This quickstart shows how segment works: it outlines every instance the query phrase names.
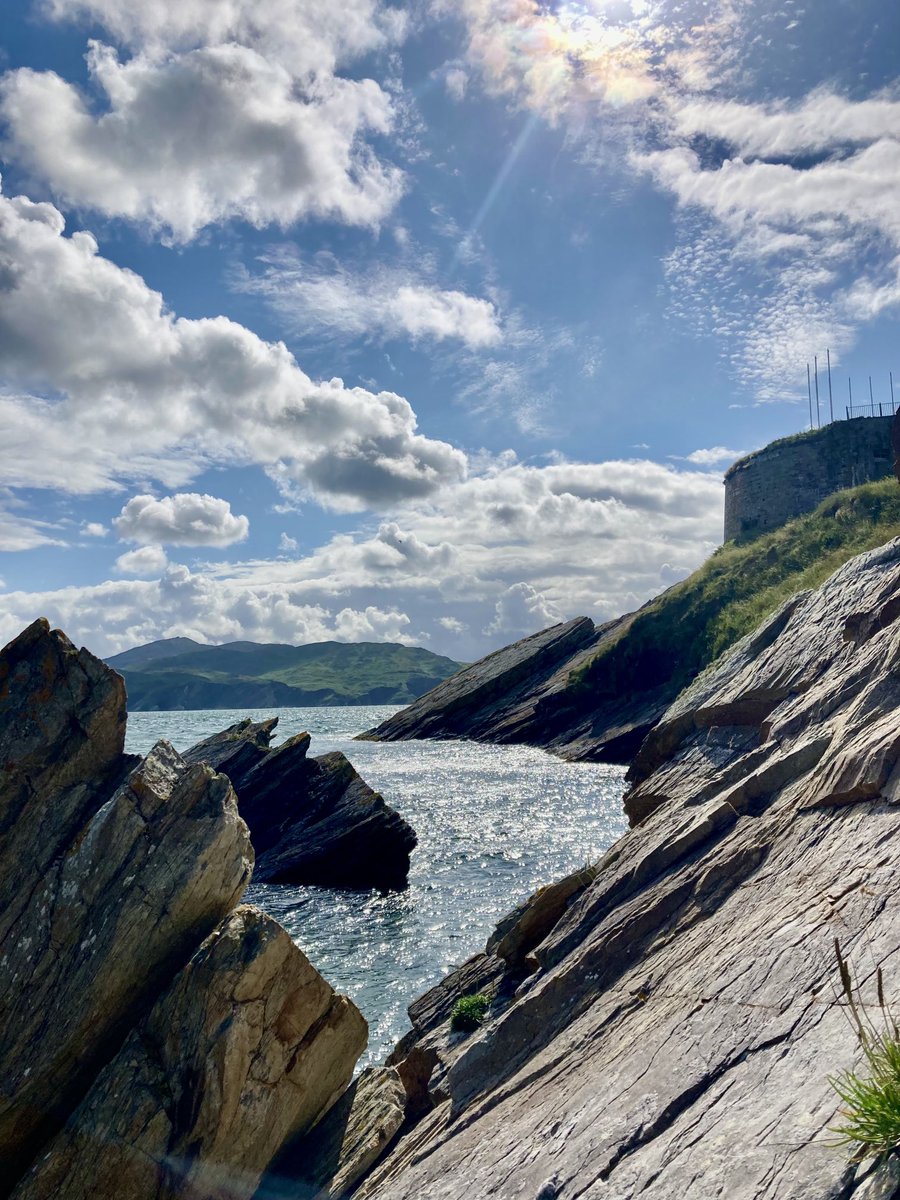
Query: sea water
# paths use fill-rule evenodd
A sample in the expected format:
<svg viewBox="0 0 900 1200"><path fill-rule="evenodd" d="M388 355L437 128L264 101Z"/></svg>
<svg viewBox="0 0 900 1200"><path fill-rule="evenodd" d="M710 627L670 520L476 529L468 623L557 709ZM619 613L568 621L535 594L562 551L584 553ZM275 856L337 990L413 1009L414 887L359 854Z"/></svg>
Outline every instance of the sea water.
<svg viewBox="0 0 900 1200"><path fill-rule="evenodd" d="M378 724L397 709L361 706L238 711L137 712L129 715L126 749L143 754L161 737L182 750L248 715L257 721L277 714L280 738L308 729L313 755L336 749L345 753L363 777L419 834L406 891L387 894L268 884L251 885L246 897L280 921L314 964L335 987L351 996L369 1022L370 1038L365 1063L380 1062L409 1027L407 1005L483 946L499 918L539 887L596 858L627 828L622 808L624 770L615 766L567 763L532 747L492 746L463 741L357 742L354 735Z"/></svg>

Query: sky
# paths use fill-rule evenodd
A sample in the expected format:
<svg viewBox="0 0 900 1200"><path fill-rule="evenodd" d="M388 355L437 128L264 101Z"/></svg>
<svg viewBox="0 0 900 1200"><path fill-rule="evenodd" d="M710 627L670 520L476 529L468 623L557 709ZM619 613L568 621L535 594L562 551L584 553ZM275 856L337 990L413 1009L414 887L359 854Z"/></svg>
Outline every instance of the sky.
<svg viewBox="0 0 900 1200"><path fill-rule="evenodd" d="M583 614L602 622L632 609L695 569L722 540L723 471L737 456L809 425L806 362L832 356L834 416L843 417L851 379L855 399L889 400L900 308L900 7L892 0L454 0L3 0L0 40L0 645L40 614L100 655L177 634L203 641L402 641L467 661L559 620Z"/></svg>

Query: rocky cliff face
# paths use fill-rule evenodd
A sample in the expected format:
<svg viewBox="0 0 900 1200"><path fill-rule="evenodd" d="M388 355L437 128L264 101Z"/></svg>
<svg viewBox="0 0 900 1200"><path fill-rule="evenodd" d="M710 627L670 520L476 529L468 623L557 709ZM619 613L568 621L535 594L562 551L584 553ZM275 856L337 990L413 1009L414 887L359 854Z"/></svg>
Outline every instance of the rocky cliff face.
<svg viewBox="0 0 900 1200"><path fill-rule="evenodd" d="M274 749L269 745L279 718L257 723L245 720L187 750L185 758L188 763L205 763L226 774L236 790L241 816L248 824L256 854L255 878L259 881L384 890L406 886L411 852L417 841L413 828L364 782L343 754L336 752L316 758L306 757L310 742L309 733L298 734Z"/></svg>
<svg viewBox="0 0 900 1200"><path fill-rule="evenodd" d="M286 1139L306 1131L344 1090L365 1043L365 1023L350 1001L333 993L277 924L252 908L234 909L250 877L254 853L229 780L205 765L188 763L163 741L142 761L122 753L126 712L121 678L39 620L0 653L0 1127L1 1195L157 1200L178 1195L250 1197L267 1163Z"/></svg>
<svg viewBox="0 0 900 1200"><path fill-rule="evenodd" d="M870 1200L897 1195L893 1168L851 1163L829 1133L839 1104L827 1077L860 1062L860 1049L840 1003L834 939L854 966L864 998L875 1008L875 971L880 965L888 998L900 997L900 930L893 914L900 855L900 540L849 562L818 591L798 596L756 634L737 645L670 708L636 759L628 805L635 825L588 875L540 893L504 922L485 950L411 1008L414 1031L395 1052L394 1066L422 1087L421 1118L356 1193L367 1200L450 1200L489 1195L545 1200L728 1197L732 1200ZM487 1022L475 1035L452 1033L448 1019L454 998L478 990L493 998Z"/></svg>
<svg viewBox="0 0 900 1200"><path fill-rule="evenodd" d="M461 738L498 743L526 743L540 746L573 760L629 762L644 737L677 693L674 686L637 691L631 699L598 699L589 692L579 692L571 688L571 675L595 656L599 648L628 629L632 616L628 616L597 628L589 618L581 617L525 638L468 666L362 737L374 740L404 740L416 738Z"/></svg>

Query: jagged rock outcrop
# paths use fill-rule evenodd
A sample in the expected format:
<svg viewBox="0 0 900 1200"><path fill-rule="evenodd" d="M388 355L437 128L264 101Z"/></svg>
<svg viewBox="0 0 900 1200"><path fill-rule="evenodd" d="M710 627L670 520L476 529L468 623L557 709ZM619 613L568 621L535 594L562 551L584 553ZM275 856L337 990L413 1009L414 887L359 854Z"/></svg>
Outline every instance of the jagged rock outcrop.
<svg viewBox="0 0 900 1200"><path fill-rule="evenodd" d="M232 911L249 881L254 856L229 779L203 764L187 764L168 743L159 742L144 760L123 754L125 711L122 679L39 620L0 652L0 1159L0 1195L55 1196L115 1200L169 1200L189 1194L196 1200L220 1194L224 1172L230 1197L250 1197L260 1174L284 1140L311 1126L343 1091L365 1043L365 1022L352 1004L333 993L277 924L249 907Z"/></svg>
<svg viewBox="0 0 900 1200"><path fill-rule="evenodd" d="M187 762L206 763L228 776L236 790L241 815L248 824L256 854L255 880L363 889L372 887L384 890L405 887L416 836L410 825L364 782L343 754L335 752L311 759L307 756L310 734L300 733L274 748L269 748L278 717L257 723L245 720L197 744L184 754Z"/></svg>
<svg viewBox="0 0 900 1200"><path fill-rule="evenodd" d="M495 743L525 743L541 746L571 760L627 762L676 693L675 687L653 688L635 693L632 698L596 699L590 692L572 688L572 676L592 659L602 646L628 629L633 614L596 628L590 618L580 617L522 639L465 668L362 737L371 740L404 740L418 738L462 738Z"/></svg>
<svg viewBox="0 0 900 1200"><path fill-rule="evenodd" d="M433 1107L362 1184L360 1200L461 1200L470 1196L690 1200L840 1200L896 1194L895 1165L853 1164L829 1133L839 1104L828 1077L861 1061L861 1051L840 1004L834 938L855 967L863 996L875 1010L875 970L881 965L888 999L900 996L900 930L893 915L900 861L900 605L899 540L850 562L819 589L796 598L760 632L736 646L670 708L635 762L629 806L637 823L591 872L593 880L571 894L540 943L515 955L516 971L495 954L518 920L503 925L486 953L446 981L396 1055L410 1055L427 1045L437 1059L428 1086ZM465 1038L451 1033L447 1019L451 996L490 988L494 1001L482 1030Z"/></svg>
<svg viewBox="0 0 900 1200"><path fill-rule="evenodd" d="M346 1089L356 1060L365 1047L367 1031L363 1018L347 998L336 995L277 923L249 905L234 911L203 944L98 1077L81 1104L14 1193L14 1200L92 1200L101 1195L123 1200L172 1200L185 1196L227 1195L231 1200L252 1197L264 1168L285 1140L309 1129Z"/></svg>
<svg viewBox="0 0 900 1200"><path fill-rule="evenodd" d="M0 655L0 723L4 768L0 799L0 892L4 901L0 927L0 1153L12 1176L72 1105L139 1010L233 906L251 877L252 851L228 781L201 766L188 769L173 749L161 742L137 768L123 754L124 692L113 672L38 621Z"/></svg>

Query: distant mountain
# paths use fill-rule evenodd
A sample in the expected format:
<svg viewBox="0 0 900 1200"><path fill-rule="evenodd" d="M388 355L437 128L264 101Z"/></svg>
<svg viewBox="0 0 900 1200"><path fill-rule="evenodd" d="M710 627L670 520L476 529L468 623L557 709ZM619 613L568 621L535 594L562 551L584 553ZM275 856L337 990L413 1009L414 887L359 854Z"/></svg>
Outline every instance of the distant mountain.
<svg viewBox="0 0 900 1200"><path fill-rule="evenodd" d="M142 669L148 664L171 658L182 654L212 648L185 636L156 641L127 650L107 660L120 674L124 668L135 669Z"/></svg>
<svg viewBox="0 0 900 1200"><path fill-rule="evenodd" d="M383 704L407 705L458 671L463 664L421 648L397 644L324 642L300 646L235 642L219 646L204 645L189 638L171 638L131 649L106 660L125 677L129 711L256 708Z"/></svg>

